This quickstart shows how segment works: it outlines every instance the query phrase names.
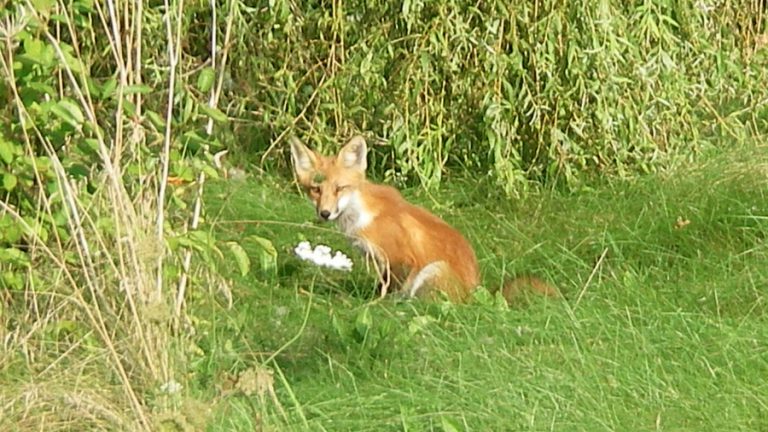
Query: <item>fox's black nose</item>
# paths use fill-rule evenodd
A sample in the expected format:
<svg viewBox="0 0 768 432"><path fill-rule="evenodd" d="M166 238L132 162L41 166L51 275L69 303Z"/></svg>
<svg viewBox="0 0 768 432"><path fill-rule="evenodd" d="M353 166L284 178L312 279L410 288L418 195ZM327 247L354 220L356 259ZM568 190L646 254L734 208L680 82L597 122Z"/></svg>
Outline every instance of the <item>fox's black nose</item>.
<svg viewBox="0 0 768 432"><path fill-rule="evenodd" d="M327 220L330 216L331 212L327 210L323 210L318 214L320 215L322 219Z"/></svg>

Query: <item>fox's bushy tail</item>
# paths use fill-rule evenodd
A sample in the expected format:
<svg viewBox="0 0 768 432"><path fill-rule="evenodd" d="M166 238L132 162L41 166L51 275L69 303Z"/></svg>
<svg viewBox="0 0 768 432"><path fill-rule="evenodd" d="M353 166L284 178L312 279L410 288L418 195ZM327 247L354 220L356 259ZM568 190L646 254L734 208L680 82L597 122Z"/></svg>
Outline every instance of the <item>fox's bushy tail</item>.
<svg viewBox="0 0 768 432"><path fill-rule="evenodd" d="M527 303L533 296L544 296L548 298L557 298L561 297L560 292L551 284L538 277L526 275L513 278L506 281L501 289L501 293L505 299L508 305L513 306Z"/></svg>

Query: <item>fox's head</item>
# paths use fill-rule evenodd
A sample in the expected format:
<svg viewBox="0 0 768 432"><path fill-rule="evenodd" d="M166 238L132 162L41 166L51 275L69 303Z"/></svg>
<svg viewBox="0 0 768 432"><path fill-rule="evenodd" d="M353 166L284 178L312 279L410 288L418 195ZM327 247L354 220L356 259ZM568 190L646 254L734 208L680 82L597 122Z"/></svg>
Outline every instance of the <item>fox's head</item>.
<svg viewBox="0 0 768 432"><path fill-rule="evenodd" d="M295 137L291 143L291 152L293 165L298 182L307 192L310 198L315 204L318 216L324 220L335 220L347 210L355 202L358 188L365 180L365 170L367 166L367 147L364 138L357 135L346 143L336 156L323 156L308 148Z"/></svg>

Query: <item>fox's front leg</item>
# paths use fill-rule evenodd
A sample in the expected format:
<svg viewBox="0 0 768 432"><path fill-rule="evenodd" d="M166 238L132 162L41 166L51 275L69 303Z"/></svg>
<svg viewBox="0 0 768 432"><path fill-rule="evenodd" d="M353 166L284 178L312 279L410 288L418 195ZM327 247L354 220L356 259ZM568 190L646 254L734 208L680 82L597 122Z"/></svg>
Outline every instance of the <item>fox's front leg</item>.
<svg viewBox="0 0 768 432"><path fill-rule="evenodd" d="M377 290L380 294L380 298L384 298L387 294L391 285L392 279L392 272L388 260L379 257L373 254L366 254L366 257L372 262L379 281L377 286Z"/></svg>
<svg viewBox="0 0 768 432"><path fill-rule="evenodd" d="M377 290L380 294L380 298L384 298L388 292L389 287L391 283L391 273L388 268L384 268L382 272L378 273L379 282L377 286Z"/></svg>

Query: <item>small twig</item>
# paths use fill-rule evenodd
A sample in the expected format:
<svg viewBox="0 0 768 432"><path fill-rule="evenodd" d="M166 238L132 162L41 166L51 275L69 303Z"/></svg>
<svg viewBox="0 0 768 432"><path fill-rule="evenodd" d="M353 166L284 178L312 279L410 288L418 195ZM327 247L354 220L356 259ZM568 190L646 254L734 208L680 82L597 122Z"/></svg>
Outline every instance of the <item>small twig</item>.
<svg viewBox="0 0 768 432"><path fill-rule="evenodd" d="M216 107L223 87L226 69L226 65L230 43L231 31L234 17L233 6L230 2L229 6L224 39L224 45L217 85L212 89L208 103L209 107L213 108ZM191 263L192 251L189 249L185 251L182 263L182 273L179 280L175 303L175 318L179 320L184 302ZM205 172L201 171L198 175L197 184L197 189L194 204L190 230L195 230L199 225L202 208L202 198L206 179ZM216 9L216 0L211 0L212 15L211 58L211 67L215 70L217 66L216 61L217 52L216 27L217 20ZM209 118L206 127L206 133L210 136L213 132L213 119Z"/></svg>
<svg viewBox="0 0 768 432"><path fill-rule="evenodd" d="M170 150L172 138L172 131L175 96L175 87L178 58L180 54L180 36L181 20L180 16L183 9L183 1L179 2L177 19L177 37L174 37L174 32L172 20L173 14L169 0L164 0L166 36L168 49L169 72L167 102L167 108L165 118L165 131L162 150L160 154L161 168L161 173L158 186L156 228L157 241L162 245L164 241L165 205L167 182L170 169ZM156 279L156 295L158 300L162 298L163 276L164 254L160 253L157 258Z"/></svg>
<svg viewBox="0 0 768 432"><path fill-rule="evenodd" d="M261 158L260 163L263 166L267 157L282 140L293 128L299 120L299 119L303 118L305 114L318 94L323 85L327 76L323 75L318 85L315 89L307 102L300 113L294 119L291 123L291 127L284 129L281 133L272 143L267 149L264 153Z"/></svg>
<svg viewBox="0 0 768 432"><path fill-rule="evenodd" d="M717 119L720 124L732 137L737 139L739 138L737 135L728 124L723 117L721 117L717 110L714 107L707 98L702 98L701 100L706 107Z"/></svg>
<svg viewBox="0 0 768 432"><path fill-rule="evenodd" d="M578 295L575 302L574 309L578 306L581 300L592 280L594 276L597 272L601 265L608 251L608 248L605 248L600 256L598 260L593 268L591 273Z"/></svg>

